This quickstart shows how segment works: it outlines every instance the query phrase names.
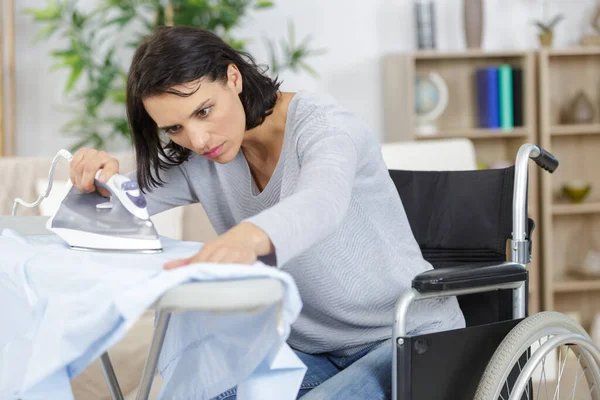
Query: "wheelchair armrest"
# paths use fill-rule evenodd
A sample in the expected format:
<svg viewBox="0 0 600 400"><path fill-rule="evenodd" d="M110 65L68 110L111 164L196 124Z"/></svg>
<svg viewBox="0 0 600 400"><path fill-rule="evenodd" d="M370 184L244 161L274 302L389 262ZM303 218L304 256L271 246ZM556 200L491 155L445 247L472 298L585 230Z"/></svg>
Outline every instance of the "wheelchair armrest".
<svg viewBox="0 0 600 400"><path fill-rule="evenodd" d="M528 273L524 264L506 262L501 264L494 264L488 263L449 267L430 270L420 274L415 277L412 282L412 287L421 293L436 292L448 290L475 288L499 284L527 281Z"/></svg>

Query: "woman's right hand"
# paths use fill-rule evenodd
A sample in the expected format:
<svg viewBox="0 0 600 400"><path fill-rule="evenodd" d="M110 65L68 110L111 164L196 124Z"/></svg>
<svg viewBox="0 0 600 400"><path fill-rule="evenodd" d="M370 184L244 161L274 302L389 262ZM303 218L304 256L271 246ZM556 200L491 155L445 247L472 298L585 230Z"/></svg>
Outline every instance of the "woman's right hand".
<svg viewBox="0 0 600 400"><path fill-rule="evenodd" d="M82 192L89 193L97 190L103 196L107 197L111 194L105 189L100 187L97 188L94 183L95 176L98 170L102 169L102 172L98 178L99 182L105 182L115 174L119 172L119 163L117 159L109 156L106 152L93 149L82 148L75 153L70 164L70 179L74 186Z"/></svg>

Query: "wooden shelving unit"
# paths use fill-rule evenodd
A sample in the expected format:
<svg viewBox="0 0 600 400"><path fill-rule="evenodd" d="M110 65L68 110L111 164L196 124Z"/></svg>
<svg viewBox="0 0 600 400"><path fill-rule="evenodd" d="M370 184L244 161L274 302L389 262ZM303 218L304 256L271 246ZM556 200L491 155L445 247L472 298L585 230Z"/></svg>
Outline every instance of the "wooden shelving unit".
<svg viewBox="0 0 600 400"><path fill-rule="evenodd" d="M16 113L15 109L16 103L15 78L15 51L14 47L15 41L14 25L15 13L14 0L6 0L0 7L0 42L0 150L0 156L15 156L15 117Z"/></svg>
<svg viewBox="0 0 600 400"><path fill-rule="evenodd" d="M557 276L554 291L558 293L584 292L591 291L600 291L600 280L578 279L573 277L565 276Z"/></svg>
<svg viewBox="0 0 600 400"><path fill-rule="evenodd" d="M541 50L538 54L539 88L539 142L559 159L560 165L554 174L542 174L540 190L542 218L541 225L543 248L543 299L542 304L543 308L567 313L578 312L583 326L589 329L594 317L600 310L600 278L589 278L575 272L584 262L587 252L591 250L600 251L600 219L600 97L598 89L600 85L600 48L585 47L562 50ZM582 90L591 101L594 109L594 120L588 124L575 124L564 122L563 111L578 91ZM561 193L563 184L572 180L583 180L593 185L589 194L582 203L571 204Z"/></svg>
<svg viewBox="0 0 600 400"><path fill-rule="evenodd" d="M573 124L555 125L550 127L550 136L573 136L595 134L600 134L600 124L594 124Z"/></svg>
<svg viewBox="0 0 600 400"><path fill-rule="evenodd" d="M6 106L4 80L5 73L4 60L4 47L5 39L3 29L0 29L0 157L4 156L6 152L5 147L5 110ZM0 8L0 21L3 21L4 17L2 10L3 8L3 4Z"/></svg>
<svg viewBox="0 0 600 400"><path fill-rule="evenodd" d="M519 127L520 128L515 128L509 132L498 130L476 128L458 129L460 128L447 129L442 131L435 135L427 136L415 136L419 140L438 139L441 137L446 138L467 138L473 140L507 139L514 138L523 138L527 137L528 133L527 129Z"/></svg>
<svg viewBox="0 0 600 400"><path fill-rule="evenodd" d="M384 142L464 137L473 141L478 161L490 165L504 161L514 162L518 149L523 143L537 143L536 74L536 53L527 51L495 52L470 50L457 52L422 51L386 55L383 61L385 128ZM523 113L524 125L506 131L501 129L483 129L478 127L474 73L477 67L507 64L523 68ZM443 115L436 121L440 132L430 136L423 136L416 134L415 97L414 84L416 75L434 71L440 74L448 86L449 94L449 104ZM540 310L539 282L540 236L538 228L533 233L533 262L529 265L530 277L530 297L529 308L530 312L536 312ZM539 218L538 188L539 176L537 169L532 167L530 171L529 194L529 215L537 222Z"/></svg>

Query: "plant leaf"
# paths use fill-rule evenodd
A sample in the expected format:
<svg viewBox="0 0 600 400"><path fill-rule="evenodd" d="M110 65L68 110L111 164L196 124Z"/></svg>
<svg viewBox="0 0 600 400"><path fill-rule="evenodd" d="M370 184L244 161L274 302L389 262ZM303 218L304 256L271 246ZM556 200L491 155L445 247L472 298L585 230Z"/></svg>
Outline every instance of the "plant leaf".
<svg viewBox="0 0 600 400"><path fill-rule="evenodd" d="M40 30L36 36L34 40L34 42L38 43L43 39L47 39L51 37L53 33L57 31L58 29L58 25L53 23L47 25Z"/></svg>
<svg viewBox="0 0 600 400"><path fill-rule="evenodd" d="M295 27L293 22L289 20L288 25L288 31L290 47L295 47Z"/></svg>
<svg viewBox="0 0 600 400"><path fill-rule="evenodd" d="M61 8L59 4L54 0L48 0L47 4L48 4L47 8L41 9L28 8L21 11L25 14L29 14L34 16L35 21L39 22L48 21L55 21L61 19Z"/></svg>
<svg viewBox="0 0 600 400"><path fill-rule="evenodd" d="M128 24L134 19L135 15L136 14L132 13L128 12L107 22L105 26L109 26L115 24L122 28Z"/></svg>
<svg viewBox="0 0 600 400"><path fill-rule="evenodd" d="M548 25L548 27L551 28L559 22L564 18L562 14L558 14Z"/></svg>
<svg viewBox="0 0 600 400"><path fill-rule="evenodd" d="M114 118L112 122L113 134L118 132L121 136L126 137L130 136L129 133L129 127L128 122L126 118Z"/></svg>
<svg viewBox="0 0 600 400"><path fill-rule="evenodd" d="M98 150L103 149L104 145L104 141L105 142L101 135L100 135L96 132L94 132L90 137L93 148L98 149Z"/></svg>
<svg viewBox="0 0 600 400"><path fill-rule="evenodd" d="M82 126L84 126L86 121L84 117L82 116L69 121L67 124L63 125L62 130L65 131L70 131L77 127Z"/></svg>
<svg viewBox="0 0 600 400"><path fill-rule="evenodd" d="M259 1L255 4L254 8L257 9L262 9L271 8L274 6L274 2L273 1L269 1L263 0L264 1Z"/></svg>
<svg viewBox="0 0 600 400"><path fill-rule="evenodd" d="M83 16L76 11L73 11L72 14L72 22L75 27L79 29L81 29L85 23L87 19L85 16Z"/></svg>
<svg viewBox="0 0 600 400"><path fill-rule="evenodd" d="M280 68L275 47L272 41L268 39L265 40L268 49L270 61L270 66L271 74L272 76L276 76L279 72Z"/></svg>
<svg viewBox="0 0 600 400"><path fill-rule="evenodd" d="M74 66L73 70L72 70L67 82L65 90L65 92L69 93L80 76L83 69L83 65L81 64L77 64L79 65Z"/></svg>
<svg viewBox="0 0 600 400"><path fill-rule="evenodd" d="M319 75L316 70L306 63L302 62L300 65L304 70L315 78L319 76Z"/></svg>
<svg viewBox="0 0 600 400"><path fill-rule="evenodd" d="M124 104L126 101L126 93L125 89L114 89L110 91L109 95L112 100L116 103L119 103Z"/></svg>
<svg viewBox="0 0 600 400"><path fill-rule="evenodd" d="M71 55L73 56L68 56L64 57L62 62L57 63L50 67L50 71L54 71L65 67L73 67L76 65L80 64L80 59L78 55Z"/></svg>
<svg viewBox="0 0 600 400"><path fill-rule="evenodd" d="M51 54L52 56L57 57L66 57L75 55L77 53L71 48L69 49L62 50L56 51L52 51Z"/></svg>
<svg viewBox="0 0 600 400"><path fill-rule="evenodd" d="M87 147L88 144L91 143L91 139L89 136L85 136L80 140L72 145L69 150L71 153L75 153L76 152L83 147Z"/></svg>

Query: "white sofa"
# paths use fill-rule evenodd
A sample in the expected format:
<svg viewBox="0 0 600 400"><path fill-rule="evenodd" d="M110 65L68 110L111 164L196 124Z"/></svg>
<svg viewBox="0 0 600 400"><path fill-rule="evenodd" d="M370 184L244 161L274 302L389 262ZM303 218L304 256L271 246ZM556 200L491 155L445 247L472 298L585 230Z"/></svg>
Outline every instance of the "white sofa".
<svg viewBox="0 0 600 400"><path fill-rule="evenodd" d="M473 144L465 139L453 139L383 144L382 149L383 156L388 167L393 169L436 170L476 169L476 162ZM16 158L0 158L0 215L11 215L13 200L17 197L29 202L34 201L46 188L52 157L20 157ZM147 313L128 333L124 339L109 351L120 385L127 400L134 399L151 338L153 326L153 314ZM201 205L191 205L164 212L154 217L158 233L178 239L205 242L217 237ZM76 400L110 400L98 360L72 381L72 386ZM43 201L40 207L31 209L20 206L17 215L50 215L60 201L64 183L68 178L68 167L66 161L62 160L57 165L54 178L56 184L53 188L50 197ZM123 174L134 169L134 160L132 154L117 154ZM153 385L151 399L155 398L160 386L159 377Z"/></svg>

